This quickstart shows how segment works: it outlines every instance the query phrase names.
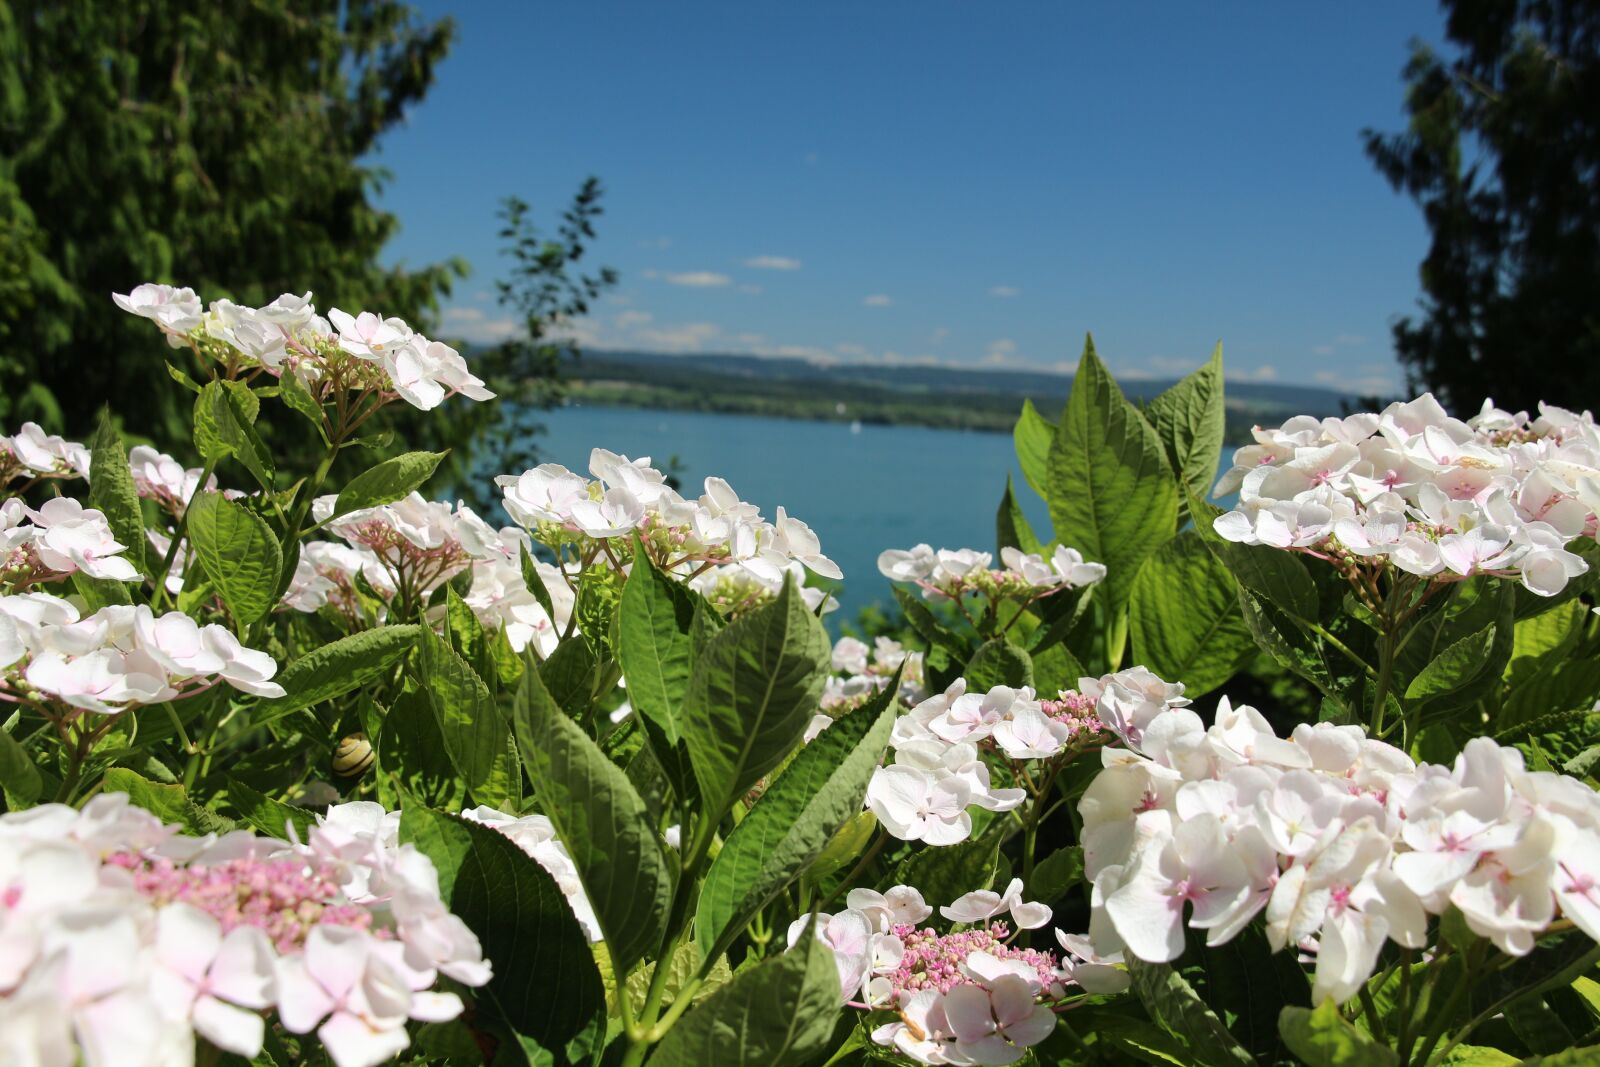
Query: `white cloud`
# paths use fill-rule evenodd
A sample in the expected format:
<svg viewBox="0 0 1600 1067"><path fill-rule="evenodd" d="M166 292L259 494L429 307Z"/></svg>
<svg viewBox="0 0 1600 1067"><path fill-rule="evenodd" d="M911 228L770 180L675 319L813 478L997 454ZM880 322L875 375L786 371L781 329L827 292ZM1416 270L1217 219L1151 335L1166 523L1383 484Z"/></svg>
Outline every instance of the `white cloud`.
<svg viewBox="0 0 1600 1067"><path fill-rule="evenodd" d="M677 353L702 351L708 343L721 336L721 329L713 323L694 322L681 324L647 328L636 331L633 335L633 343L656 350Z"/></svg>
<svg viewBox="0 0 1600 1067"><path fill-rule="evenodd" d="M863 298L862 305L870 307L886 307L891 306L893 302L890 296L883 294L872 294Z"/></svg>
<svg viewBox="0 0 1600 1067"><path fill-rule="evenodd" d="M747 267L757 269L778 270L791 271L800 269L802 265L799 259L784 256L763 254L746 259L743 264Z"/></svg>
<svg viewBox="0 0 1600 1067"><path fill-rule="evenodd" d="M762 287L757 285L746 283L738 286L738 292L745 294L759 294L763 291Z"/></svg>
<svg viewBox="0 0 1600 1067"><path fill-rule="evenodd" d="M1014 298L1021 295L1021 290L1015 287L1003 285L997 285L992 287L988 291L989 295L998 298Z"/></svg>
<svg viewBox="0 0 1600 1067"><path fill-rule="evenodd" d="M766 336L760 333L748 332L736 334L734 340L743 345L751 346L764 344L767 340Z"/></svg>
<svg viewBox="0 0 1600 1067"><path fill-rule="evenodd" d="M1337 371L1323 370L1314 373L1313 378L1318 383L1335 388L1342 392L1366 395L1387 396L1400 392L1400 385L1393 367L1382 364L1365 364Z"/></svg>
<svg viewBox="0 0 1600 1067"><path fill-rule="evenodd" d="M653 315L643 311L630 310L622 312L615 316L614 323L620 330L647 324L653 321Z"/></svg>
<svg viewBox="0 0 1600 1067"><path fill-rule="evenodd" d="M730 285L732 280L728 275L709 271L689 271L691 272L668 273L662 276L663 280L672 285L691 287L720 287Z"/></svg>
<svg viewBox="0 0 1600 1067"><path fill-rule="evenodd" d="M937 345L943 342L949 336L950 332L949 328L945 326L939 326L934 329L930 335L930 343Z"/></svg>
<svg viewBox="0 0 1600 1067"><path fill-rule="evenodd" d="M1268 364L1263 364L1254 368L1230 367L1225 371L1225 379L1243 382L1269 382L1278 380L1278 372L1275 366Z"/></svg>
<svg viewBox="0 0 1600 1067"><path fill-rule="evenodd" d="M500 342L521 332L523 324L509 316L490 317L482 308L457 306L444 309L441 315L441 333L478 344L488 344Z"/></svg>
<svg viewBox="0 0 1600 1067"><path fill-rule="evenodd" d="M1365 345L1368 339L1362 335L1344 333L1336 336L1328 342L1314 346L1312 350L1313 354L1320 356L1331 356L1339 349Z"/></svg>
<svg viewBox="0 0 1600 1067"><path fill-rule="evenodd" d="M986 347L981 363L988 366L1002 366L1017 361L1017 345L1012 339L997 339L990 342Z"/></svg>
<svg viewBox="0 0 1600 1067"><path fill-rule="evenodd" d="M842 343L835 346L834 351L840 355L859 359L868 357L870 353L865 347L854 343Z"/></svg>

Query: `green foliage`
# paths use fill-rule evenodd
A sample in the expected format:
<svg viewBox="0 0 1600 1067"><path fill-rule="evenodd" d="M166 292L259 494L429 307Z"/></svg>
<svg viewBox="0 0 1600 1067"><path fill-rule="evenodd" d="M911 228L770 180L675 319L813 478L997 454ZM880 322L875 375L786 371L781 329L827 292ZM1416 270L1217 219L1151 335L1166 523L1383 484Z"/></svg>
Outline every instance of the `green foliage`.
<svg viewBox="0 0 1600 1067"><path fill-rule="evenodd" d="M1156 552L1141 569L1132 589L1129 620L1134 661L1145 665L1165 680L1184 682L1187 694L1196 696L1210 691L1227 681L1255 652L1256 645L1238 609L1238 586L1227 568L1210 554L1202 539L1192 531L1185 531Z"/></svg>
<svg viewBox="0 0 1600 1067"><path fill-rule="evenodd" d="M1309 1067L1395 1067L1400 1061L1393 1050L1376 1042L1343 1018L1338 1009L1331 1001L1325 1001L1314 1009L1290 1006L1283 1009L1279 1025L1284 1042Z"/></svg>
<svg viewBox="0 0 1600 1067"><path fill-rule="evenodd" d="M283 560L277 539L266 522L245 507L228 499L221 492L203 491L197 494L184 516L194 554L210 583L219 590L239 631L263 617L276 603Z"/></svg>
<svg viewBox="0 0 1600 1067"><path fill-rule="evenodd" d="M331 517L400 500L424 484L434 472L446 453L408 452L384 460L353 478L338 494Z"/></svg>

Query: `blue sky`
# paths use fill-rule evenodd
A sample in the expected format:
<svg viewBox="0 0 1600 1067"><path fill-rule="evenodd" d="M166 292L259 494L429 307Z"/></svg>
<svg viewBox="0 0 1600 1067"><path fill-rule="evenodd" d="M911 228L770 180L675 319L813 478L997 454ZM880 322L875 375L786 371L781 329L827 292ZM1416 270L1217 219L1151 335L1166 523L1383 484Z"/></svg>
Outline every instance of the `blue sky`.
<svg viewBox="0 0 1600 1067"><path fill-rule="evenodd" d="M1416 206L1391 191L1361 153L1361 128L1398 129L1408 40L1440 38L1438 9L1414 0L1333 4L827 2L787 3L460 3L422 3L425 15L454 15L460 37L431 94L383 144L374 161L393 172L381 200L403 223L389 257L418 264L460 254L474 266L446 313L446 333L487 340L511 326L490 295L500 268L494 212L501 197L518 194L551 222L585 175L598 174L608 190L594 260L620 269L623 282L580 329L594 346L808 355L823 358L1071 369L1087 330L1118 375L1170 377L1198 363L1221 338L1231 375L1384 392L1400 387L1387 324L1414 306L1426 232Z"/></svg>

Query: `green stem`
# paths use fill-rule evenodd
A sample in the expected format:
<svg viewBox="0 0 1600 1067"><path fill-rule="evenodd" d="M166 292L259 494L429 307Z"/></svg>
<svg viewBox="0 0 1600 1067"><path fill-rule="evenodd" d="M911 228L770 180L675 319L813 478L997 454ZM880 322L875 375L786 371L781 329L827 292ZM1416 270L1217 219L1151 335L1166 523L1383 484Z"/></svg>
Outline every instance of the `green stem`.
<svg viewBox="0 0 1600 1067"><path fill-rule="evenodd" d="M177 518L159 573L155 578L152 598L152 602L164 602L168 600L166 584L178 550L186 535L186 522L189 508L208 483L215 469L215 462L208 459L203 466L194 491L185 505L183 514Z"/></svg>

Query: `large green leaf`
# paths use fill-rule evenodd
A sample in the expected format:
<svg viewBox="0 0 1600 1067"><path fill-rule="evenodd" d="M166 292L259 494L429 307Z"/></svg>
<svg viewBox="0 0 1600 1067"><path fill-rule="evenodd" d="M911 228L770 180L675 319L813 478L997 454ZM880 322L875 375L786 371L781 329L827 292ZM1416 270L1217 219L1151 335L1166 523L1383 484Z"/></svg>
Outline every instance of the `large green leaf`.
<svg viewBox="0 0 1600 1067"><path fill-rule="evenodd" d="M898 867L887 883L916 886L923 894L925 899L936 906L953 901L969 892L990 889L995 880L1000 839L993 832L952 845L913 851Z"/></svg>
<svg viewBox="0 0 1600 1067"><path fill-rule="evenodd" d="M782 772L733 831L710 868L700 894L696 919L696 941L709 952L716 953L762 908L806 869L847 821L861 811L866 788L885 750L897 709L898 682L823 730Z"/></svg>
<svg viewBox="0 0 1600 1067"><path fill-rule="evenodd" d="M259 409L259 400L251 390L240 381L211 381L201 388L194 407L194 442L202 457L213 463L231 456L247 468L264 489L272 490L275 471L272 457L259 438L253 425Z"/></svg>
<svg viewBox="0 0 1600 1067"><path fill-rule="evenodd" d="M381 676L398 660L417 644L422 628L414 623L381 627L354 634L316 648L292 662L275 678L285 690L285 697L259 702L253 713L253 722L262 724L363 687Z"/></svg>
<svg viewBox="0 0 1600 1067"><path fill-rule="evenodd" d="M1204 499L1214 481L1225 434L1224 384L1220 341L1205 364L1158 396L1149 405L1146 414L1164 445L1170 463L1188 494Z"/></svg>
<svg viewBox="0 0 1600 1067"><path fill-rule="evenodd" d="M830 644L821 623L807 608L792 578L775 600L728 624L700 647L692 668L681 726L706 814L713 822L765 774L775 768L801 738L807 723L816 710L830 660Z"/></svg>
<svg viewBox="0 0 1600 1067"><path fill-rule="evenodd" d="M993 638L981 645L967 663L963 673L972 692L981 693L997 686L1019 687L1032 685L1034 681L1033 663L1025 650L1002 636Z"/></svg>
<svg viewBox="0 0 1600 1067"><path fill-rule="evenodd" d="M37 800L43 791L43 781L40 772L23 748L4 727L0 725L0 789L4 790L9 803L26 806Z"/></svg>
<svg viewBox="0 0 1600 1067"><path fill-rule="evenodd" d="M1581 634L1582 627L1590 613L1584 603L1573 601L1535 616L1522 619L1515 623L1512 655L1503 676L1508 687L1513 690L1559 663Z"/></svg>
<svg viewBox="0 0 1600 1067"><path fill-rule="evenodd" d="M1008 473L1006 488L996 515L997 550L1009 547L1017 548L1026 553L1042 554L1042 546L1015 497L1011 478Z"/></svg>
<svg viewBox="0 0 1600 1067"><path fill-rule="evenodd" d="M1108 566L1105 587L1113 613L1125 604L1141 562L1175 534L1178 511L1178 488L1157 433L1122 393L1089 342L1079 363L1068 401L1049 455L1049 506L1057 540Z"/></svg>
<svg viewBox="0 0 1600 1067"><path fill-rule="evenodd" d="M447 453L437 452L405 452L381 462L353 478L337 496L333 512L335 516L394 502L406 497L428 480Z"/></svg>
<svg viewBox="0 0 1600 1067"><path fill-rule="evenodd" d="M840 1011L840 987L831 951L807 930L796 948L753 965L683 1016L661 1041L649 1061L651 1067L782 1067L807 1062L827 1049Z"/></svg>
<svg viewBox="0 0 1600 1067"><path fill-rule="evenodd" d="M490 781L497 764L506 748L510 728L484 683L464 660L428 627L422 626L419 652L420 684L431 700L445 749L469 790L476 792Z"/></svg>
<svg viewBox="0 0 1600 1067"><path fill-rule="evenodd" d="M1492 625L1458 640L1445 648L1408 684L1405 694L1407 701L1422 701L1449 693L1463 687L1483 672L1495 639L1495 627Z"/></svg>
<svg viewBox="0 0 1600 1067"><path fill-rule="evenodd" d="M206 808L201 807L188 797L183 785L152 782L131 769L117 767L105 772L103 788L106 793L126 793L132 804L152 813L166 823L178 823L191 834L200 835L225 832L234 828L231 821Z"/></svg>
<svg viewBox="0 0 1600 1067"><path fill-rule="evenodd" d="M226 785L228 798L241 819L260 832L279 839L288 837L287 827L292 825L303 841L316 822L316 817L310 809L293 806L271 798L236 778L229 778Z"/></svg>
<svg viewBox="0 0 1600 1067"><path fill-rule="evenodd" d="M635 562L623 590L618 619L618 658L626 680L630 702L639 715L656 761L676 789L684 794L691 772L681 735L682 705L688 689L693 653L693 625L697 606L686 588L661 573L643 552L635 552Z"/></svg>
<svg viewBox="0 0 1600 1067"><path fill-rule="evenodd" d="M1241 1064L1251 1067L1256 1062L1183 977L1171 965L1147 963L1129 955L1129 969L1133 987L1152 1019L1185 1041L1199 1064L1209 1067L1230 1067Z"/></svg>
<svg viewBox="0 0 1600 1067"><path fill-rule="evenodd" d="M98 428L91 447L90 485L87 496L87 505L103 513L115 539L126 547L122 555L142 573L146 571L146 534L139 498L131 474L123 443L111 420L110 411L106 409L102 412Z"/></svg>
<svg viewBox="0 0 1600 1067"><path fill-rule="evenodd" d="M401 836L431 858L439 872L441 894L451 910L473 931L495 971L490 983L474 993L479 1010L486 1010L520 1034L531 1037L547 1048L558 1048L581 1031L604 1008L604 989L586 938L562 892L550 875L508 838L489 827L413 805L404 810Z"/></svg>
<svg viewBox="0 0 1600 1067"><path fill-rule="evenodd" d="M1048 499L1050 482L1049 453L1057 432L1057 426L1042 416L1029 399L1024 399L1021 413L1014 429L1014 442L1019 464L1027 482L1041 498Z"/></svg>
<svg viewBox="0 0 1600 1067"><path fill-rule="evenodd" d="M1183 681L1188 695L1197 696L1215 689L1230 677L1255 653L1256 644L1239 608L1237 585L1227 568L1210 553L1194 530L1186 530L1145 562L1134 585L1130 605L1130 630L1134 659L1168 681Z"/></svg>
<svg viewBox="0 0 1600 1067"><path fill-rule="evenodd" d="M275 604L282 559L278 541L263 519L218 492L207 491L198 493L186 512L187 533L195 555L209 582L219 590L238 631L264 616Z"/></svg>
<svg viewBox="0 0 1600 1067"><path fill-rule="evenodd" d="M675 882L675 870L643 802L625 774L556 703L537 670L524 670L513 713L516 739L541 806L571 856L597 918L616 969L625 976L636 962L658 949L665 930Z"/></svg>
<svg viewBox="0 0 1600 1067"><path fill-rule="evenodd" d="M1285 1044L1309 1067L1396 1067L1399 1061L1396 1053L1346 1021L1332 1000L1326 1000L1314 1009L1292 1006L1285 1007L1280 1014L1279 1029Z"/></svg>

